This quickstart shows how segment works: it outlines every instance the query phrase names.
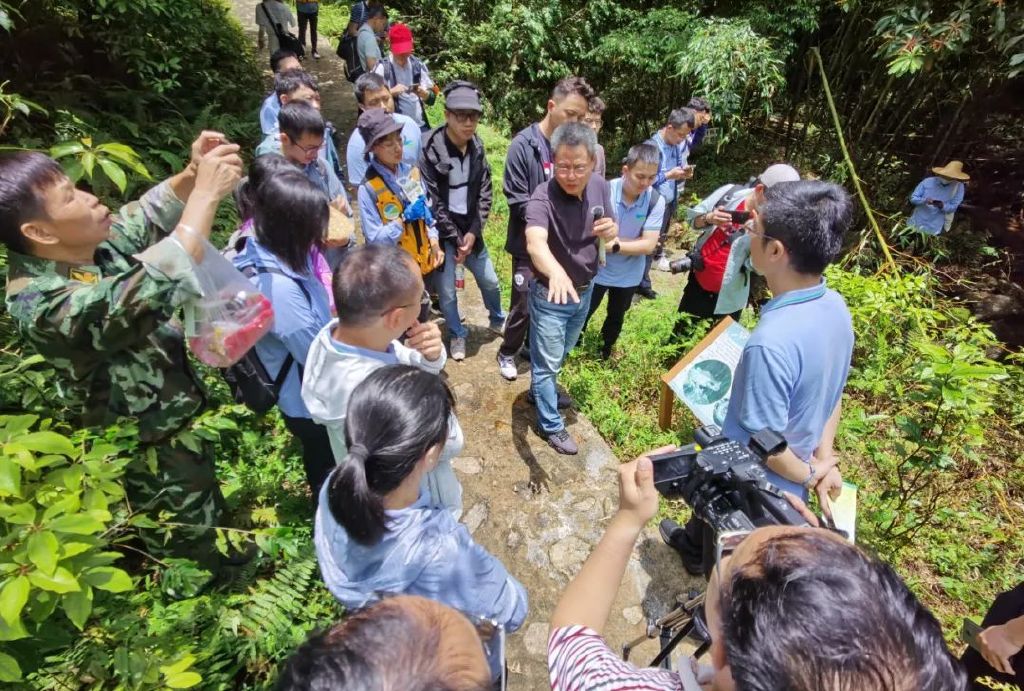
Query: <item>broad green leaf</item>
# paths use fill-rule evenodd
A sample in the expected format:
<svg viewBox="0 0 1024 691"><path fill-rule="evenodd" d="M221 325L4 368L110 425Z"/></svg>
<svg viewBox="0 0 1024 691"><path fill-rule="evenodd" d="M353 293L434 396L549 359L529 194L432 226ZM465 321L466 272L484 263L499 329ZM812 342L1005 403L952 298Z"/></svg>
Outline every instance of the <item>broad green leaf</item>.
<svg viewBox="0 0 1024 691"><path fill-rule="evenodd" d="M85 586L81 591L69 593L63 596L62 601L63 608L70 621L80 630L82 630L92 610L93 598L92 590L89 586Z"/></svg>
<svg viewBox="0 0 1024 691"><path fill-rule="evenodd" d="M128 574L122 570L114 567L102 566L88 569L82 576L83 580L94 587L110 592L123 592L133 589L133 584Z"/></svg>
<svg viewBox="0 0 1024 691"><path fill-rule="evenodd" d="M82 155L80 160L84 170L88 179L92 179L93 175L93 171L97 160L96 154L90 151L86 151Z"/></svg>
<svg viewBox="0 0 1024 691"><path fill-rule="evenodd" d="M122 168L112 160L102 158L98 161L106 176L116 185L120 192L124 193L127 185L127 177Z"/></svg>
<svg viewBox="0 0 1024 691"><path fill-rule="evenodd" d="M37 570L31 571L28 575L30 582L41 589L62 594L80 590L80 585L72 573L65 568L59 566L52 575L47 575Z"/></svg>
<svg viewBox="0 0 1024 691"><path fill-rule="evenodd" d="M177 689L185 689L190 688L198 684L202 681L202 677L198 674L194 672L183 672L165 676L165 683L168 688Z"/></svg>
<svg viewBox="0 0 1024 691"><path fill-rule="evenodd" d="M9 624L0 617L0 641L12 641L27 638L29 635L20 619L14 624Z"/></svg>
<svg viewBox="0 0 1024 691"><path fill-rule="evenodd" d="M71 457L76 456L76 450L73 444L66 437L51 431L40 431L21 436L17 440L19 444L35 452L50 454L60 454Z"/></svg>
<svg viewBox="0 0 1024 691"><path fill-rule="evenodd" d="M14 658L4 653L0 652L0 681L7 682L17 682L22 680L22 672L20 666Z"/></svg>
<svg viewBox="0 0 1024 691"><path fill-rule="evenodd" d="M104 529L104 524L87 514L81 513L76 513L68 515L61 516L49 522L48 527L55 532L83 535L98 533Z"/></svg>
<svg viewBox="0 0 1024 691"><path fill-rule="evenodd" d="M195 655L186 655L176 662L170 665L161 666L159 669L162 674L169 675L174 675L186 671L191 667L195 660Z"/></svg>
<svg viewBox="0 0 1024 691"><path fill-rule="evenodd" d="M0 505L0 517L9 523L19 525L26 525L35 522L36 510L34 505L29 503L20 503L13 505Z"/></svg>
<svg viewBox="0 0 1024 691"><path fill-rule="evenodd" d="M28 599L30 588L29 579L23 575L19 575L7 582L0 594L0 616L12 627L19 623L21 613Z"/></svg>
<svg viewBox="0 0 1024 691"><path fill-rule="evenodd" d="M48 575L53 575L58 562L59 544L54 533L44 530L32 534L28 541L28 555L31 562Z"/></svg>
<svg viewBox="0 0 1024 691"><path fill-rule="evenodd" d="M63 158L72 155L76 155L85 151L85 147L80 142L74 141L68 141L52 146L49 151L50 156L55 159Z"/></svg>
<svg viewBox="0 0 1024 691"><path fill-rule="evenodd" d="M0 496L21 496L21 467L10 458L3 455L0 459Z"/></svg>
<svg viewBox="0 0 1024 691"><path fill-rule="evenodd" d="M62 544L61 557L63 559L74 557L90 550L94 548L94 545L82 542L66 542Z"/></svg>

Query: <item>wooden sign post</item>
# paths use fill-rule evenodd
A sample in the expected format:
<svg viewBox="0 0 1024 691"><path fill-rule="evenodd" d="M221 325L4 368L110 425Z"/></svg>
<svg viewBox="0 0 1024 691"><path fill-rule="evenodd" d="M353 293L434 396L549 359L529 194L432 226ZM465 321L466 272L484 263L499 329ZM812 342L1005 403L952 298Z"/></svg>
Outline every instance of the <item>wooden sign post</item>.
<svg viewBox="0 0 1024 691"><path fill-rule="evenodd" d="M732 318L727 316L722 320L692 349L682 358L666 373L661 376L659 412L659 427L664 431L669 431L672 425L673 405L675 396L670 384L696 357L724 333L734 322Z"/></svg>

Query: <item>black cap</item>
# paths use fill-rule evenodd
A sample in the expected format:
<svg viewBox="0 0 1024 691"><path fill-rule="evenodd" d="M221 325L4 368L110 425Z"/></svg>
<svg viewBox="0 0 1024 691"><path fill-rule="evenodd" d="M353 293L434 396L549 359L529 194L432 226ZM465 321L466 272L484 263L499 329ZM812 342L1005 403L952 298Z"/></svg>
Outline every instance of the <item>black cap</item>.
<svg viewBox="0 0 1024 691"><path fill-rule="evenodd" d="M402 129L402 125L395 121L394 117L381 108L372 108L364 111L359 118L357 124L360 135L363 139L367 150L385 136Z"/></svg>
<svg viewBox="0 0 1024 691"><path fill-rule="evenodd" d="M483 109L480 101L479 90L471 82L459 80L453 82L446 86L444 90L445 98L445 108L452 111L460 110L465 111L474 111L482 113Z"/></svg>

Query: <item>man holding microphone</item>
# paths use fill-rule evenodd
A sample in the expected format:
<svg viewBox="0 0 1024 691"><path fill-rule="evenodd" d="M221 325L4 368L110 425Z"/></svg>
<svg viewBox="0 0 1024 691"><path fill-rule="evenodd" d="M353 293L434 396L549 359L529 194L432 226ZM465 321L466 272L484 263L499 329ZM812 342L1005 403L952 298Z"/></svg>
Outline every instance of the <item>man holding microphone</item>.
<svg viewBox="0 0 1024 691"><path fill-rule="evenodd" d="M564 421L558 411L559 403L556 380L565 357L577 342L587 317L594 278L600 260L618 234L608 181L593 174L597 147L596 137L592 129L581 123L570 122L557 127L551 139L554 177L536 188L526 207L526 242L535 278L529 294L531 366L530 400L537 406L539 431L559 454L575 455L579 447L566 430ZM570 401L563 400L564 408Z"/></svg>

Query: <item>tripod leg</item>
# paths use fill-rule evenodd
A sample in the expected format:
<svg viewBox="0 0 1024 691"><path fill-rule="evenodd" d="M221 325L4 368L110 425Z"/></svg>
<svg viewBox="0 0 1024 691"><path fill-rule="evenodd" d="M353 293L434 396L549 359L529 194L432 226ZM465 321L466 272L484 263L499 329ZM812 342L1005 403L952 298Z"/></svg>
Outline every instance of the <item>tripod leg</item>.
<svg viewBox="0 0 1024 691"><path fill-rule="evenodd" d="M654 658L650 664L651 667L657 667L662 666L666 669L671 669L670 662L666 665L662 665L669 657L681 640L687 636L693 628L693 622L689 622L676 633L666 645L664 642L664 634L662 639L663 643L662 648L658 655Z"/></svg>

